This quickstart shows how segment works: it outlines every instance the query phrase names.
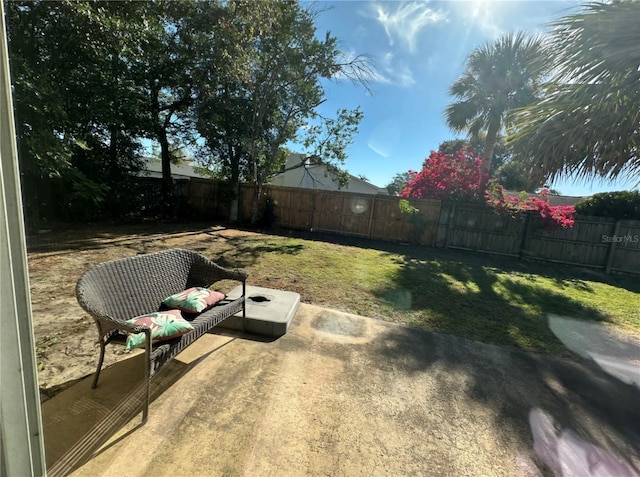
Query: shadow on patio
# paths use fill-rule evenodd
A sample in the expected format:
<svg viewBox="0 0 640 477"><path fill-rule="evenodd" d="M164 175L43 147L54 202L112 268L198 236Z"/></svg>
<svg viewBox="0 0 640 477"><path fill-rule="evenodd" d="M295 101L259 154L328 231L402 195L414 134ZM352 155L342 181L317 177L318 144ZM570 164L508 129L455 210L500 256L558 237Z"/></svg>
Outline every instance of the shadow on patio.
<svg viewBox="0 0 640 477"><path fill-rule="evenodd" d="M73 476L148 475L201 475L473 475L541 476L543 465L536 454L530 416L548 417L603 454L638 466L640 462L640 390L606 374L592 362L572 362L397 325L302 304L287 335L270 342L207 334L191 347L196 355L179 361L159 387L146 424L139 427L139 416L127 415L123 429L112 431L106 445L89 453L90 460L74 471ZM76 439L91 427L87 416L114 405L134 386L135 378L128 376L135 359L110 368L88 408L89 380L83 381L43 404L47 445L51 461L65 452L63 427L73 431L66 440ZM79 432L73 423L81 422L84 428Z"/></svg>

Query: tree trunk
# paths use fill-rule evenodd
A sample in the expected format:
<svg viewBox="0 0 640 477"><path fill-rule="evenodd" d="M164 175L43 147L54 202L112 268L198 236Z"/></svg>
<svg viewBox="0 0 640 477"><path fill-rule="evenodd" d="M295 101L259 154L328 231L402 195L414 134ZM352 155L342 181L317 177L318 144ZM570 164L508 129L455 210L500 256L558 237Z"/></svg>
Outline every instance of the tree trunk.
<svg viewBox="0 0 640 477"><path fill-rule="evenodd" d="M233 146L229 144L228 149L228 153L230 161L232 194L230 208L230 213L229 220L235 223L238 219L240 187L240 155L238 151L234 151Z"/></svg>
<svg viewBox="0 0 640 477"><path fill-rule="evenodd" d="M485 140L485 145L482 156L482 168L484 173L486 177L490 177L490 168L493 154L497 140L498 135L500 128L500 121L491 121L488 128L487 133Z"/></svg>
<svg viewBox="0 0 640 477"><path fill-rule="evenodd" d="M257 224L258 219L259 205L261 192L262 188L262 184L256 181L254 184L254 193L252 206L251 223L253 225Z"/></svg>
<svg viewBox="0 0 640 477"><path fill-rule="evenodd" d="M251 223L253 225L257 224L258 212L259 200L262 187L262 182L260 178L258 163L258 159L256 156L256 146L255 141L252 144L251 153L253 168L254 194L252 206Z"/></svg>
<svg viewBox="0 0 640 477"><path fill-rule="evenodd" d="M172 215L172 195L173 183L171 175L171 159L167 134L165 129L159 127L158 138L161 148L162 181L161 186L162 214L165 219Z"/></svg>
<svg viewBox="0 0 640 477"><path fill-rule="evenodd" d="M110 139L108 157L108 166L109 171L107 176L110 181L116 176L118 168L118 140L120 133L116 125L111 125L110 130ZM109 213L112 218L117 218L120 211L120 204L112 200L110 201L106 201L106 208L108 209Z"/></svg>
<svg viewBox="0 0 640 477"><path fill-rule="evenodd" d="M240 183L241 182L237 181L233 183L233 197L231 200L231 207L229 211L229 220L232 222L238 222L238 212L240 208Z"/></svg>

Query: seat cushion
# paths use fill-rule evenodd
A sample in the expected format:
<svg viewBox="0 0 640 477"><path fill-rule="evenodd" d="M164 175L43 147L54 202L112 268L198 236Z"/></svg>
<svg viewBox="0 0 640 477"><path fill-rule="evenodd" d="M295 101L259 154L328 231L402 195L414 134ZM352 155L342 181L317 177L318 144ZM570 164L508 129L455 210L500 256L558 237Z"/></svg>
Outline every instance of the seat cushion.
<svg viewBox="0 0 640 477"><path fill-rule="evenodd" d="M133 318L126 322L136 325L143 325L151 328L151 335L152 343L169 340L181 336L189 331L193 330L193 326L181 316L180 310L167 310L165 311L155 312ZM137 347L144 347L145 343L145 333L132 333L128 335L126 343L126 349L130 350Z"/></svg>
<svg viewBox="0 0 640 477"><path fill-rule="evenodd" d="M196 287L192 287L177 294L169 296L162 301L163 305L169 308L174 308L189 313L200 313L214 305L225 298L224 294L219 292L210 290L206 288Z"/></svg>

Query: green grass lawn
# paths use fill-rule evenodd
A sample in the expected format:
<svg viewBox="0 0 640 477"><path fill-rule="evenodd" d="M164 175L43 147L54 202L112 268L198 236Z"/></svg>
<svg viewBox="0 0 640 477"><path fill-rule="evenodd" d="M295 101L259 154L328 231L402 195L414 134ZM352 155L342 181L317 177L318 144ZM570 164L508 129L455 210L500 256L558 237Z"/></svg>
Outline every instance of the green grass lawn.
<svg viewBox="0 0 640 477"><path fill-rule="evenodd" d="M196 250L226 266L244 268L249 274L249 284L298 292L303 302L495 344L515 346L532 351L571 356L548 326L548 313L614 325L623 332L640 336L640 280L636 277L608 276L575 268L434 248L316 234L287 232L269 234L198 224L143 224L139 225L98 225L94 227L75 228L45 236L31 237L32 259L30 264L35 306L46 317L52 298L67 299L73 294L73 285L88 263L97 263L134 254L178 247ZM41 332L43 340L52 333L46 330ZM43 251L43 256L37 257L37 250Z"/></svg>
<svg viewBox="0 0 640 477"><path fill-rule="evenodd" d="M574 268L527 262L431 248L347 239L339 239L339 243L319 240L317 236L301 238L257 234L229 239L223 249L209 250L212 257L222 253L223 264L246 268L250 275L250 284L295 291L301 294L303 302L326 306L357 314L421 327L489 343L514 346L533 351L562 355L566 353L565 348L549 329L547 313L552 313L587 320L597 320L617 325L624 331L640 335L640 287L637 279L614 277L584 272Z"/></svg>

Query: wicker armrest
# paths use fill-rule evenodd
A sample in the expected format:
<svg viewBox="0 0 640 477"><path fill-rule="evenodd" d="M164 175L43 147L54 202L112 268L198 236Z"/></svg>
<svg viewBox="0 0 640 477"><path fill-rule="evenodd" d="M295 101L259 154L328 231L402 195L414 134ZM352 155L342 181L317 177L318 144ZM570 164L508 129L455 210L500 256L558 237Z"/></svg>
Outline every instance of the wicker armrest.
<svg viewBox="0 0 640 477"><path fill-rule="evenodd" d="M149 326L141 325L135 325L126 321L117 320L105 315L93 315L94 319L100 323L99 328L101 336L113 334L115 332L134 333L147 332L144 330L150 330Z"/></svg>
<svg viewBox="0 0 640 477"><path fill-rule="evenodd" d="M226 268L200 255L195 255L193 263L189 273L189 283L198 285L203 284L209 286L218 281L227 279L245 282L248 276L244 271Z"/></svg>

